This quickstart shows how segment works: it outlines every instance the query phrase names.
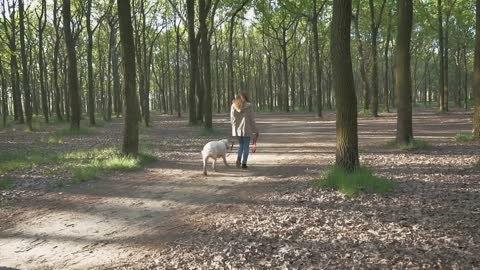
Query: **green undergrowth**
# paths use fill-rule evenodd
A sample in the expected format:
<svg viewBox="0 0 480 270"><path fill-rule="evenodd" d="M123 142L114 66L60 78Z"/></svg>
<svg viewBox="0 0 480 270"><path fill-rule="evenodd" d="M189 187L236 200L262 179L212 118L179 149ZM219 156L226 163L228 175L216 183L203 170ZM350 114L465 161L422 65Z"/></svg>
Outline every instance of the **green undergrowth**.
<svg viewBox="0 0 480 270"><path fill-rule="evenodd" d="M343 169L336 166L333 166L321 175L320 179L319 179L314 182L314 188L319 189L331 189L336 190L345 195L346 197L351 198L360 195L361 193L378 194L382 195L393 191L394 187L393 182L385 178L374 175L368 168L360 168L352 173L348 173Z"/></svg>
<svg viewBox="0 0 480 270"><path fill-rule="evenodd" d="M469 142L474 141L474 139L473 134L467 133L460 133L455 136L455 141L460 142Z"/></svg>
<svg viewBox="0 0 480 270"><path fill-rule="evenodd" d="M58 137L72 136L85 135L90 135L95 133L95 130L91 128L81 127L78 129L71 129L70 127L66 127L66 128L61 129L54 132L53 134Z"/></svg>
<svg viewBox="0 0 480 270"><path fill-rule="evenodd" d="M367 110L362 110L357 113L358 117L373 117L373 115L371 111Z"/></svg>
<svg viewBox="0 0 480 270"><path fill-rule="evenodd" d="M118 150L114 148L107 148L105 149L96 149L88 151L73 152L65 155L64 158L67 163L72 169L74 180L80 181L82 182L98 178L103 172L109 171L133 171L141 169L145 166L157 160L153 154L141 153L137 157L129 156L125 156Z"/></svg>
<svg viewBox="0 0 480 270"><path fill-rule="evenodd" d="M8 152L0 152L0 175L3 175L11 171L18 170L23 170L31 168L38 165L49 164L54 163L59 160L57 157L51 154L38 151L28 151Z"/></svg>
<svg viewBox="0 0 480 270"><path fill-rule="evenodd" d="M14 181L10 178L2 178L4 179L0 179L0 190L8 190L13 189L14 185Z"/></svg>
<svg viewBox="0 0 480 270"><path fill-rule="evenodd" d="M12 153L8 152L0 153L0 175L6 175L12 171L27 170L36 166L43 165L52 165L52 167L59 167L72 173L74 181L82 182L98 178L103 173L109 171L132 171L141 169L145 166L157 160L154 155L147 153L140 153L138 157L124 156L117 148L104 148L102 149L94 149L86 151L77 151L66 153L58 153L60 154L31 151L25 151Z"/></svg>
<svg viewBox="0 0 480 270"><path fill-rule="evenodd" d="M431 146L427 141L419 139L414 139L412 143L406 144L398 144L396 140L389 141L386 145L386 147L391 148L398 149L406 151L410 151L425 150L431 147Z"/></svg>

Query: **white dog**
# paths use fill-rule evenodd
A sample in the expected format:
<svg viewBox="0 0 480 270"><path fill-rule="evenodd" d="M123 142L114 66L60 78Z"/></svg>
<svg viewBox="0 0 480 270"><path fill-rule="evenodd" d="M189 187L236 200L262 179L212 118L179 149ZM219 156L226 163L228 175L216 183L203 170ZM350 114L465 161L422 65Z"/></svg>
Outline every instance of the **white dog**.
<svg viewBox="0 0 480 270"><path fill-rule="evenodd" d="M207 175L207 171L206 168L209 157L213 159L213 162L212 167L214 171L216 171L216 167L215 169L217 158L221 157L223 160L225 165L228 166L226 159L226 155L229 144L229 140L225 139L224 140L208 142L204 147L202 151L201 151L203 162L203 171L204 175Z"/></svg>

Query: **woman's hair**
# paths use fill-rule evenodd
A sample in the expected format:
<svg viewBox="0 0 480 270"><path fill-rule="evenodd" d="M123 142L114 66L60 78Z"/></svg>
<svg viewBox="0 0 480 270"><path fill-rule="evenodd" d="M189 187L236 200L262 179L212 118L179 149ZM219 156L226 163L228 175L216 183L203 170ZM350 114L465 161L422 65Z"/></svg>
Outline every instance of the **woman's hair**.
<svg viewBox="0 0 480 270"><path fill-rule="evenodd" d="M238 110L242 110L249 101L248 93L242 92L233 100L233 104Z"/></svg>

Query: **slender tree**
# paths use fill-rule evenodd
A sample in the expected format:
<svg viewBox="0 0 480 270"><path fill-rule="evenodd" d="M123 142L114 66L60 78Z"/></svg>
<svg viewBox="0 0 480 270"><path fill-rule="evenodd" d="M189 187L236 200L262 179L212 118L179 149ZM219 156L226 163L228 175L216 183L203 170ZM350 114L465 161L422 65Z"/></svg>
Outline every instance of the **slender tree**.
<svg viewBox="0 0 480 270"><path fill-rule="evenodd" d="M188 100L189 106L189 124L197 124L196 106L195 99L196 88L196 84L198 69L198 63L197 44L195 32L195 0L187 0L187 8L188 34L190 57L190 75L189 96Z"/></svg>
<svg viewBox="0 0 480 270"><path fill-rule="evenodd" d="M26 48L25 14L24 5L24 0L19 0L19 15L20 37L21 51L22 69L23 81L24 97L25 95L24 101L24 105L26 118L27 126L29 130L33 130L32 121L32 107L30 87L28 62Z"/></svg>
<svg viewBox="0 0 480 270"><path fill-rule="evenodd" d="M235 9L233 9L230 16L229 25L228 51L228 67L227 65L228 71L228 99L229 101L233 100L234 96L234 76L233 53L233 39L235 27L235 21L237 16L244 8L250 1L251 0L243 0L239 6Z"/></svg>
<svg viewBox="0 0 480 270"><path fill-rule="evenodd" d="M363 84L363 88L364 92L363 97L363 110L366 111L370 109L370 83L367 76L366 67L366 59L364 51L362 38L360 32L359 26L360 6L360 0L357 3L355 15L354 20L355 28L355 32L356 38L358 42L358 52L360 60L360 73Z"/></svg>
<svg viewBox="0 0 480 270"><path fill-rule="evenodd" d="M374 117L378 117L379 99L378 70L378 52L377 54L378 48L377 49L378 30L381 22L386 1L387 0L383 0L380 11L377 18L375 17L375 13L374 0L369 0L370 11L371 19L371 52L373 61L372 66L372 103L371 112Z"/></svg>
<svg viewBox="0 0 480 270"><path fill-rule="evenodd" d="M63 5L63 24L66 47L67 51L68 65L67 73L68 71L68 88L70 95L70 113L71 111L70 123L71 129L80 129L81 109L79 87L77 68L77 58L75 46L74 36L72 32L71 25L71 0L64 0Z"/></svg>
<svg viewBox="0 0 480 270"><path fill-rule="evenodd" d="M204 0L199 0L199 19L200 23L199 32L201 40L201 46L202 52L201 54L203 62L203 80L205 92L205 128L211 130L213 129L212 116L212 102L211 79L210 49L211 49L210 41L208 37L207 19L212 5L211 0L206 1Z"/></svg>
<svg viewBox="0 0 480 270"><path fill-rule="evenodd" d="M397 98L397 132L396 139L398 144L410 144L413 140L412 115L412 87L411 82L410 57L410 48L412 27L413 15L413 5L412 0L399 0L399 13L398 30L396 56L396 67L395 71L396 81L395 89Z"/></svg>
<svg viewBox="0 0 480 270"><path fill-rule="evenodd" d="M7 88L4 71L3 65L3 61L0 57L0 69L1 85L2 109L2 119L3 127L6 127L7 118L8 114Z"/></svg>
<svg viewBox="0 0 480 270"><path fill-rule="evenodd" d="M15 0L10 6L9 0L7 3L3 0L2 2L3 6L2 13L3 18L2 22L4 30L4 33L8 41L8 46L10 50L10 69L11 85L13 102L13 106L14 120L19 122L20 124L24 124L24 116L22 103L21 98L22 95L20 89L20 79L18 63L17 54L17 43L16 39L17 35L17 29L16 4ZM10 14L9 19L7 18L6 13L7 7Z"/></svg>
<svg viewBox="0 0 480 270"><path fill-rule="evenodd" d="M350 46L350 32L352 12L352 0L333 0L332 33L330 44L333 78L333 85L335 90L337 119L336 122L336 135L337 139L336 150L336 165L350 172L355 171L359 166L358 140L357 127L357 111L356 96L354 86L353 73Z"/></svg>
<svg viewBox="0 0 480 270"><path fill-rule="evenodd" d="M473 135L476 140L480 140L480 0L476 0L476 22L475 43L474 66L474 76L473 87L475 102L474 114L473 119Z"/></svg>
<svg viewBox="0 0 480 270"><path fill-rule="evenodd" d="M46 87L46 83L45 68L46 70L44 59L44 33L46 26L47 21L46 4L46 0L41 0L41 10L39 15L37 12L38 26L38 56L39 72L40 86L42 106L42 110L46 124L49 122L49 110L47 92Z"/></svg>
<svg viewBox="0 0 480 270"><path fill-rule="evenodd" d="M132 22L130 1L117 0L121 45L122 49L124 78L124 84L123 84L125 99L125 110L124 133L122 152L126 155L138 156L139 141L139 127L140 113L136 90L136 73L135 48Z"/></svg>
<svg viewBox="0 0 480 270"><path fill-rule="evenodd" d="M445 66L444 61L445 63L444 50L444 42L443 27L442 4L442 0L437 0L438 18L438 25L439 47L439 68L440 66L439 75L439 109L442 113L446 111L445 104L445 80L444 78L445 74L444 70Z"/></svg>
<svg viewBox="0 0 480 270"><path fill-rule="evenodd" d="M59 82L59 65L60 43L61 39L60 38L60 19L58 15L60 7L58 3L58 0L54 0L53 19L53 23L55 34L54 44L53 63L53 71L54 103L54 107L57 119L59 120L63 120L61 109L61 98Z"/></svg>

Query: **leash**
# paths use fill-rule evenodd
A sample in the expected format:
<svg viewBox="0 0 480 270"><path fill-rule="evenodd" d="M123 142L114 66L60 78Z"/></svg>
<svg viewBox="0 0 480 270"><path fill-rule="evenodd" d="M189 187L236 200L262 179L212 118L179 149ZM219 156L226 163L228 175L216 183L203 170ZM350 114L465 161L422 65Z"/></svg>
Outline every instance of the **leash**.
<svg viewBox="0 0 480 270"><path fill-rule="evenodd" d="M252 141L252 146L253 146L251 150L252 153L255 153L257 150L257 143L259 136L259 135L257 132L253 140ZM230 146L230 151L233 151L234 143L234 139L232 139L231 148Z"/></svg>
<svg viewBox="0 0 480 270"><path fill-rule="evenodd" d="M253 147L252 148L251 152L254 153L257 151L257 143L259 135L257 132L252 142Z"/></svg>

